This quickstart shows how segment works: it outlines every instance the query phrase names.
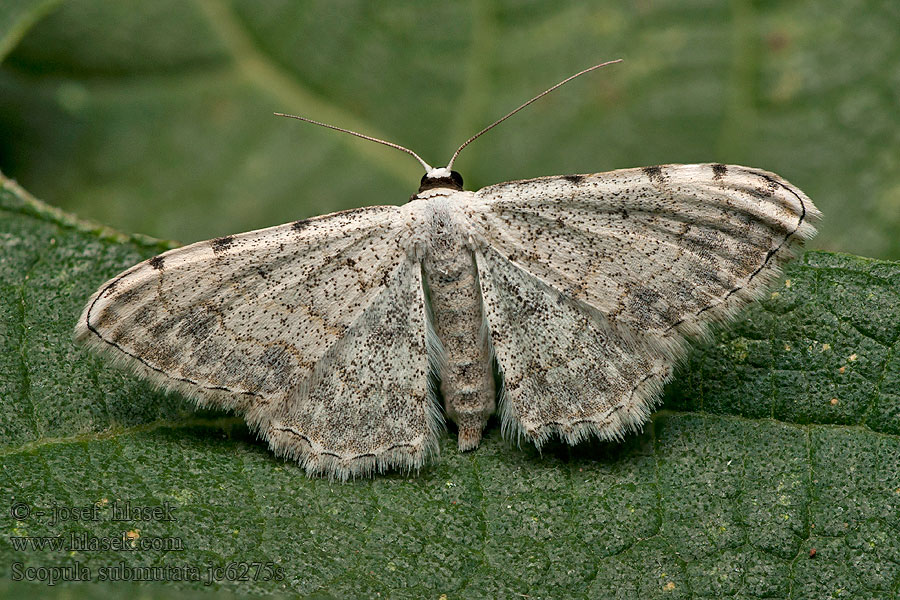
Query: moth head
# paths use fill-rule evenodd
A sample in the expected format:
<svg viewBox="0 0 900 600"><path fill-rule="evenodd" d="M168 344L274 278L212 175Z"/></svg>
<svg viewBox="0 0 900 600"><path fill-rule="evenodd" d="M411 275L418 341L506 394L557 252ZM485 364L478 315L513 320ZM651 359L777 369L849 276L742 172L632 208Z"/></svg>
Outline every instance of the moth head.
<svg viewBox="0 0 900 600"><path fill-rule="evenodd" d="M459 172L443 167L445 168L434 168L427 172L420 180L420 184L417 194L426 190L438 188L446 188L458 191L463 190L463 179Z"/></svg>

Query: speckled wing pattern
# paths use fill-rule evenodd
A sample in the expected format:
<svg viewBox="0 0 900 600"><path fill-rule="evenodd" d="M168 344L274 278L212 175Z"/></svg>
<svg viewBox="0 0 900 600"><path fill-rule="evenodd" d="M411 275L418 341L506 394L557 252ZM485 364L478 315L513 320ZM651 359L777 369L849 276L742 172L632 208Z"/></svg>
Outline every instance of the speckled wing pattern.
<svg viewBox="0 0 900 600"><path fill-rule="evenodd" d="M475 238L477 267L493 349L505 381L499 408L504 431L540 445L554 434L573 444L591 434L609 440L641 427L652 409L676 362L685 354L685 338L704 334L709 323L730 319L742 306L759 296L778 273L781 264L792 257L797 243L815 234L812 223L821 216L805 194L776 175L751 168L717 164L666 165L586 175L541 178L493 185L476 192L474 201L464 208Z"/></svg>
<svg viewBox="0 0 900 600"><path fill-rule="evenodd" d="M107 352L163 388L177 390L202 405L238 410L276 453L299 461L310 474L322 474L343 479L391 468L418 469L435 450L443 419L428 392L425 309L419 260L408 254L410 227L402 207L390 206L358 209L195 244L146 260L104 284L88 302L76 328L76 337L91 347Z"/></svg>

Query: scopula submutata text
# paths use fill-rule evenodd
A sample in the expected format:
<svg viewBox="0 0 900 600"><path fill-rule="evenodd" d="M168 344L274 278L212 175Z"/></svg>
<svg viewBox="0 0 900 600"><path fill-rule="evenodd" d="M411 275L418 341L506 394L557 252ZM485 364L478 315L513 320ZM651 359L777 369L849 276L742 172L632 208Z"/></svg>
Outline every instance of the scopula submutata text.
<svg viewBox="0 0 900 600"><path fill-rule="evenodd" d="M480 134L571 79L604 65L597 65L568 78L516 109L461 145L445 168L433 168L407 148L351 132L412 154L426 170L417 193L405 205L364 207L189 245L146 260L103 284L88 302L76 326L76 339L124 363L162 388L178 391L201 405L238 411L278 455L297 460L309 473L344 479L391 469L416 470L436 454L445 414L457 424L459 449L476 448L489 415L498 411L504 436L540 445L555 435L572 445L591 436L614 441L643 426L690 338L704 334L709 324L729 320L743 306L760 296L801 241L813 237L820 213L806 195L777 175L757 169L723 164L664 165L581 175L553 176L491 185L476 192L467 191L452 165L461 150ZM496 391L492 366L495 361L504 384ZM429 385L429 370L439 374L439 390Z"/></svg>

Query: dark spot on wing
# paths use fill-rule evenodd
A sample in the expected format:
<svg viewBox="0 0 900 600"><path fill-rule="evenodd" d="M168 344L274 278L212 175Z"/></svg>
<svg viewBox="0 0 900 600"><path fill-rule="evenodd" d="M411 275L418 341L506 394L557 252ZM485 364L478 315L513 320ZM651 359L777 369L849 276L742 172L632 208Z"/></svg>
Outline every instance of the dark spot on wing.
<svg viewBox="0 0 900 600"><path fill-rule="evenodd" d="M350 216L358 214L364 214L370 211L372 207L357 207L359 208L354 208L336 212L328 216L338 215L345 216ZM310 219L306 221L311 221Z"/></svg>
<svg viewBox="0 0 900 600"><path fill-rule="evenodd" d="M296 362L286 348L281 346L273 346L267 348L260 357L259 364L265 367L264 371L267 378L276 383L281 383L290 381L296 368Z"/></svg>
<svg viewBox="0 0 900 600"><path fill-rule="evenodd" d="M662 170L660 166L650 166L642 168L642 170L647 177L652 181L658 182L662 181Z"/></svg>
<svg viewBox="0 0 900 600"><path fill-rule="evenodd" d="M153 304L148 303L141 306L134 312L133 319L135 323L144 327L150 327L156 318L157 312Z"/></svg>
<svg viewBox="0 0 900 600"><path fill-rule="evenodd" d="M351 268L355 266L356 262L352 257L348 257L346 260L346 262L347 266L351 267Z"/></svg>
<svg viewBox="0 0 900 600"><path fill-rule="evenodd" d="M710 290L718 296L720 290L726 290L733 287L733 281L724 278L720 274L714 261L714 257L710 255L705 263L693 263L690 268L690 273L696 285Z"/></svg>
<svg viewBox="0 0 900 600"><path fill-rule="evenodd" d="M291 226L292 230L296 232L299 232L305 229L309 224L309 219L299 220L294 222Z"/></svg>
<svg viewBox="0 0 900 600"><path fill-rule="evenodd" d="M181 359L181 348L164 343L157 339L152 341L145 342L136 340L131 343L135 354L141 357L142 361L146 361L151 367L166 372L176 371L180 365Z"/></svg>
<svg viewBox="0 0 900 600"><path fill-rule="evenodd" d="M684 241L690 242L691 250L700 249L711 251L725 252L726 247L725 239L720 231L715 230L698 228L683 236ZM705 257L712 258L710 255Z"/></svg>
<svg viewBox="0 0 900 600"><path fill-rule="evenodd" d="M150 337L157 341L161 340L168 335L169 332L180 323L181 318L172 314L159 320L153 325L148 328L148 332L150 333Z"/></svg>
<svg viewBox="0 0 900 600"><path fill-rule="evenodd" d="M120 292L116 297L117 301L124 304L129 304L135 301L141 294L143 290L137 287L133 287Z"/></svg>
<svg viewBox="0 0 900 600"><path fill-rule="evenodd" d="M91 315L93 316L93 320L90 324L94 329L107 329L109 325L118 319L118 315L109 306L98 314Z"/></svg>
<svg viewBox="0 0 900 600"><path fill-rule="evenodd" d="M759 198L763 199L772 197L776 192L780 185L778 181L771 177L761 173L756 173L765 183L765 187L752 188L748 190L750 194Z"/></svg>
<svg viewBox="0 0 900 600"><path fill-rule="evenodd" d="M651 288L644 287L634 289L632 295L634 302L647 306L649 306L661 298L661 296L659 292Z"/></svg>
<svg viewBox="0 0 900 600"><path fill-rule="evenodd" d="M576 185L580 184L584 179L584 175L578 175L572 174L574 175L568 175L562 176L565 180Z"/></svg>
<svg viewBox="0 0 900 600"><path fill-rule="evenodd" d="M155 256L148 261L148 264L153 268L157 270L162 270L163 268L165 259L161 256Z"/></svg>
<svg viewBox="0 0 900 600"><path fill-rule="evenodd" d="M208 338L206 338L205 342L196 346L193 350L193 354L192 358L195 364L202 367L212 364L218 364L222 355L226 354L226 349Z"/></svg>
<svg viewBox="0 0 900 600"><path fill-rule="evenodd" d="M227 236L214 239L211 243L212 250L216 253L224 251L233 244L234 240L233 236Z"/></svg>
<svg viewBox="0 0 900 600"><path fill-rule="evenodd" d="M712 166L713 176L714 180L721 180L727 173L727 169L726 165L722 164L713 164Z"/></svg>
<svg viewBox="0 0 900 600"><path fill-rule="evenodd" d="M629 310L633 316L638 326L645 328L653 328L657 323L658 317L658 313L654 305L661 297L660 293L653 289L648 287L641 287L633 290L627 301Z"/></svg>
<svg viewBox="0 0 900 600"><path fill-rule="evenodd" d="M769 186L765 187L751 188L747 191L756 198L765 199L770 197L774 194L774 190L773 186Z"/></svg>
<svg viewBox="0 0 900 600"><path fill-rule="evenodd" d="M205 342L210 336L217 323L215 314L208 311L197 311L189 315L177 325L179 337L189 337L193 341L194 345L198 346Z"/></svg>
<svg viewBox="0 0 900 600"><path fill-rule="evenodd" d="M776 187L780 185L778 181L772 177L764 173L756 172L755 174L762 178L768 183L769 187Z"/></svg>
<svg viewBox="0 0 900 600"><path fill-rule="evenodd" d="M584 291L584 284L578 283L574 285L567 285L563 295L573 298L578 298L583 297Z"/></svg>

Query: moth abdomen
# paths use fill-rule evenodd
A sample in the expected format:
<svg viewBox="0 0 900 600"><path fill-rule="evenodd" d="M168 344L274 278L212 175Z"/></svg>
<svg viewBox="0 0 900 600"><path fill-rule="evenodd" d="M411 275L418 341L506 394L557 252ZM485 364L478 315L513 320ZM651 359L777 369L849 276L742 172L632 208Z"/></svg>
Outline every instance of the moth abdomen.
<svg viewBox="0 0 900 600"><path fill-rule="evenodd" d="M432 323L435 332L442 345L445 359L440 367L441 389L447 414L459 427L458 445L462 451L477 447L488 418L495 410L495 396L490 349L484 326L484 315L474 258L471 251L464 242L465 238L457 229L444 207L437 206L433 216L432 237L423 263L425 276L431 297Z"/></svg>

